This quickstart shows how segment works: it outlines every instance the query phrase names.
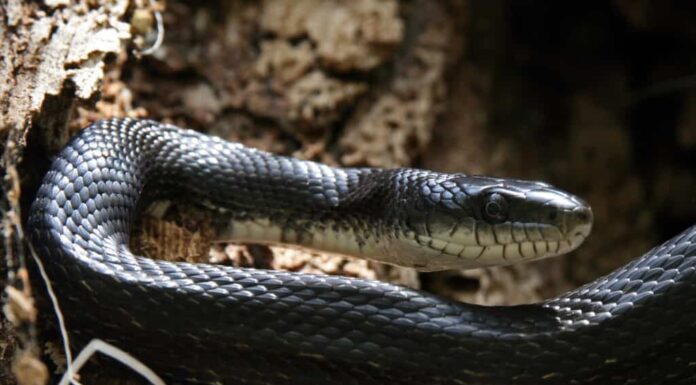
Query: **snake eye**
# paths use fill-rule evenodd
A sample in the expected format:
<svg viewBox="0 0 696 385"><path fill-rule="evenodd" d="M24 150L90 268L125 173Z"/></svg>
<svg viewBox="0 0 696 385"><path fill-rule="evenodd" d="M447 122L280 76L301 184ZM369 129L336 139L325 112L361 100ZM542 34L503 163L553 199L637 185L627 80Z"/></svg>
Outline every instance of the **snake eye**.
<svg viewBox="0 0 696 385"><path fill-rule="evenodd" d="M485 219L492 223L500 223L504 221L507 217L508 205L506 200L501 194L497 193L491 193L485 200L483 212Z"/></svg>

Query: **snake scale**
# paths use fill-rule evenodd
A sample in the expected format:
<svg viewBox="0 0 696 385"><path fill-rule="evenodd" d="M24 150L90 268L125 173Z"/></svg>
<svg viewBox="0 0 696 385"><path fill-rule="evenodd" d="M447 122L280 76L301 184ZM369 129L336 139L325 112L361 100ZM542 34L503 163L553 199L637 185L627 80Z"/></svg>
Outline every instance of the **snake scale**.
<svg viewBox="0 0 696 385"><path fill-rule="evenodd" d="M58 154L37 193L27 223L31 239L56 290L71 335L78 345L98 336L133 354L173 383L282 384L695 384L696 376L696 227L690 228L623 267L584 286L542 303L507 307L487 307L449 301L433 295L387 283L349 278L153 260L132 254L128 247L130 229L138 208L154 200L179 200L210 210L223 238L254 242L287 242L430 270L511 263L564 253L577 247L590 231L592 213L582 200L542 183L406 169L337 168L270 154L188 130L147 120L115 119L97 122L80 133Z"/></svg>

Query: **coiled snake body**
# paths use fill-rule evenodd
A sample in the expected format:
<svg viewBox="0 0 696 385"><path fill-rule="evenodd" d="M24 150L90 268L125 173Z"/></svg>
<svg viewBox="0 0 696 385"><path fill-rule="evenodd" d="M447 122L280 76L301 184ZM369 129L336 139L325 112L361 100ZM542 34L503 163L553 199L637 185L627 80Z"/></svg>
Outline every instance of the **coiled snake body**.
<svg viewBox="0 0 696 385"><path fill-rule="evenodd" d="M288 242L431 270L510 263L560 254L576 248L589 233L592 217L588 207L579 199L541 183L437 173L420 170L341 169L269 154L194 132L145 120L116 119L97 123L81 132L57 157L39 189L27 222L32 240L54 284L71 334L78 342L101 337L130 352L163 375L177 382L277 384L688 384L696 383L696 248L694 227L614 272L587 285L539 304L509 307L485 307L447 301L436 296L385 283L347 278L152 260L132 254L128 248L129 232L138 206L152 199L181 199L213 210L222 235L253 242Z"/></svg>

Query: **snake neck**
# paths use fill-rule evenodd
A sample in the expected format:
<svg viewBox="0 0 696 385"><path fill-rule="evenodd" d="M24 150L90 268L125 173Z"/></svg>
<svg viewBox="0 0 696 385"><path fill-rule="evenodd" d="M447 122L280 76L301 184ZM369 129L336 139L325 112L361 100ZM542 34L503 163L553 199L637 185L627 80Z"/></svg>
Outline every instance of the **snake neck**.
<svg viewBox="0 0 696 385"><path fill-rule="evenodd" d="M212 211L220 240L250 243L299 245L317 250L384 261L390 247L390 239L401 235L394 232L394 221L398 220L393 204L396 192L393 188L397 171L368 168L335 168L315 162L280 156L200 134L196 132L160 125L154 126L145 125L131 127L127 136L136 136L140 140L121 140L121 154L113 154L111 158L122 159L134 152L141 156L135 164L141 165L140 169L133 171L149 184L142 189L147 192L146 200L162 198L171 199L176 191L175 199L202 206ZM170 135L180 140L150 142L149 137ZM110 131L97 128L95 134L102 136L115 135L116 130ZM138 146L137 151L133 151L129 146ZM120 141L120 135L112 140Z"/></svg>
<svg viewBox="0 0 696 385"><path fill-rule="evenodd" d="M250 206L229 207L231 202L206 202L218 214L215 220L218 230L217 238L221 240L244 243L296 245L324 252L360 257L392 264L393 240L403 235L394 230L398 215L388 202L394 200L393 191L384 187L389 185L393 172L389 170L378 170L367 168L329 169L322 165L311 162L292 159L282 159L288 161L286 168L293 176L287 175L288 182L260 187L253 179L270 177L274 171L265 167L261 173L255 173L252 178L243 178L245 185L235 184L236 191L256 191L257 202ZM311 196L305 193L306 186L310 186ZM308 170L308 173L293 173L298 170Z"/></svg>

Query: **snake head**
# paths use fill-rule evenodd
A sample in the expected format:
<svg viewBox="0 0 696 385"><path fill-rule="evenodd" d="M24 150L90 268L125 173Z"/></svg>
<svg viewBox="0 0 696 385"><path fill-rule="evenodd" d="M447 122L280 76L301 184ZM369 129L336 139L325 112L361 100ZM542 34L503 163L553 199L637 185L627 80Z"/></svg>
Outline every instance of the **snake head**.
<svg viewBox="0 0 696 385"><path fill-rule="evenodd" d="M510 264L523 260L528 261L564 254L577 248L589 234L592 226L593 216L589 205L579 198L545 183L537 182L476 176L441 174L434 173L418 182L418 190L413 194L414 198L405 203L403 220L406 230L393 247L403 264L426 271L456 268L470 268Z"/></svg>

